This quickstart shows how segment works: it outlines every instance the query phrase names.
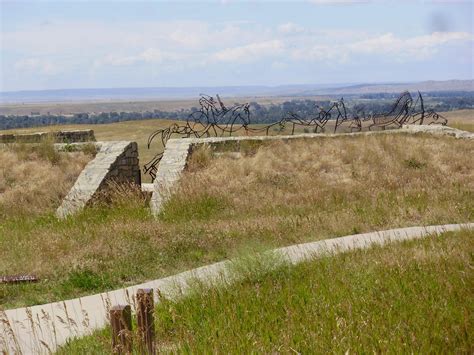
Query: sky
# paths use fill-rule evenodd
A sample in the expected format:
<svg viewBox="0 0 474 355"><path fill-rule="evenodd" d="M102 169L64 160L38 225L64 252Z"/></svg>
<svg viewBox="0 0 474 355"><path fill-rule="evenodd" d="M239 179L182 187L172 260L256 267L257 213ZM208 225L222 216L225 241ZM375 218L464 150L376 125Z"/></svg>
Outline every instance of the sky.
<svg viewBox="0 0 474 355"><path fill-rule="evenodd" d="M474 50L473 1L358 0L258 1L65 1L8 1L0 0L1 37L0 42L0 91L37 90L73 88L98 88L268 85L403 82L431 80L472 79Z"/></svg>

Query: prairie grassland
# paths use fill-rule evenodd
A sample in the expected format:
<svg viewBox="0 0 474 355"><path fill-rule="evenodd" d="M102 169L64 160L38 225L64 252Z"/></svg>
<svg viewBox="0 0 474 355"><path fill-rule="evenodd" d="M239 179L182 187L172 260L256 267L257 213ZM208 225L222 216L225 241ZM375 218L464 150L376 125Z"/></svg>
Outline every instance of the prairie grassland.
<svg viewBox="0 0 474 355"><path fill-rule="evenodd" d="M37 145L29 144L17 144L7 145L4 149L0 149L0 221L10 218L31 217L53 211L60 203L62 199L67 193L86 164L92 157L82 152L59 153L55 150L52 142L45 141Z"/></svg>
<svg viewBox="0 0 474 355"><path fill-rule="evenodd" d="M212 262L274 247L362 232L409 226L467 222L474 220L474 171L471 157L474 153L474 143L447 137L397 135L329 138L284 142L275 142L261 146L241 146L244 158L234 159L229 155L214 156L208 148L194 153L178 191L167 204L157 220L150 215L147 199L137 191L118 190L110 205L99 203L64 221L59 221L48 213L38 216L8 219L2 223L0 242L0 274L35 273L42 279L38 284L0 285L0 304L5 308L43 303L103 291L168 275Z"/></svg>
<svg viewBox="0 0 474 355"><path fill-rule="evenodd" d="M0 131L0 133L23 133L43 131L53 131L73 129L93 129L97 140L99 141L122 140L128 140L137 142L139 151L140 164L144 164L150 160L158 152L162 150L162 146L160 140L156 139L149 150L147 147L147 140L149 136L154 130L166 128L174 123L183 124L183 121L177 121L162 119L153 119L151 120L144 120L130 121L106 124L74 125L50 126ZM448 125L455 128L474 132L474 110L457 110L459 111L444 112L441 114L449 120ZM291 134L291 128L289 125L283 130L279 130L278 126L273 127L269 132L270 135L276 135ZM310 130L303 127L296 127L295 133L310 133ZM150 177L147 175L142 175L142 182L150 182ZM331 123L330 121L327 126L327 132L332 132ZM265 125L250 125L254 128L260 128ZM32 110L28 109L28 113ZM264 132L259 134L265 134Z"/></svg>
<svg viewBox="0 0 474 355"><path fill-rule="evenodd" d="M259 149L254 147L242 147L250 153L243 159L234 160L234 155L224 155L214 160L204 159L211 153L208 148L194 154L189 163L188 171L181 183L180 189L167 206L161 218L172 220L183 220L196 214L192 206L198 201L210 201L229 229L229 224L242 229L265 231L274 238L289 238L281 234L288 230L296 242L303 240L316 232L326 235L338 235L404 224L435 224L447 217L461 214L468 218L473 218L474 206L471 200L474 190L474 168L471 157L474 152L474 146L472 142L425 136L402 136L389 135L383 136L328 138L300 140L287 143L277 142L267 143Z"/></svg>
<svg viewBox="0 0 474 355"><path fill-rule="evenodd" d="M124 140L137 142L139 153L139 161L141 165L146 163L158 152L163 148L159 139L155 140L150 149L147 148L147 141L149 136L154 130L167 127L177 121L157 119L149 120L131 121L106 124L74 125L63 125L49 126L1 131L0 133L17 133L46 132L65 130L73 130L90 129L94 130L95 136L97 141L105 141ZM142 178L142 182L149 182L151 178L145 174Z"/></svg>
<svg viewBox="0 0 474 355"><path fill-rule="evenodd" d="M0 115L30 115L32 111L44 114L71 114L79 112L116 112L127 111L125 112L135 111L139 112L146 111L152 111L156 109L164 111L174 111L190 109L199 106L198 98L182 99L139 100L131 101L127 100L107 101L63 102L28 103L14 104L16 103L6 104L0 104ZM279 104L294 99L294 97L277 96L279 97L258 97L258 102L262 105ZM255 97L222 97L226 103L238 102L242 103L255 101ZM327 96L315 96L311 99L318 100L326 100Z"/></svg>
<svg viewBox="0 0 474 355"><path fill-rule="evenodd" d="M230 284L218 284L213 288L198 284L191 294L175 302L162 298L156 309L156 347L160 353L397 353L472 353L473 316L472 295L474 284L472 257L474 250L474 232L466 230L421 240L398 243L321 258L294 266L282 264L272 268L265 261L256 260L242 268L241 264L236 270L252 270L241 274L242 279ZM106 329L83 338L74 340L59 350L58 354L111 353L110 330Z"/></svg>
<svg viewBox="0 0 474 355"><path fill-rule="evenodd" d="M443 112L442 115L448 119L448 126L459 129L471 132L474 132L474 109L469 110L460 110L447 112Z"/></svg>

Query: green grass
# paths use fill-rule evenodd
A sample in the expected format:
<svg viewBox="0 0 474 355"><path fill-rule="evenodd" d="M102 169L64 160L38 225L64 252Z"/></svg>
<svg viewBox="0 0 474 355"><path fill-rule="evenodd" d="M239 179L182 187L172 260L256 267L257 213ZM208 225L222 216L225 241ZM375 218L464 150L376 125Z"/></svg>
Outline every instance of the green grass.
<svg viewBox="0 0 474 355"><path fill-rule="evenodd" d="M472 353L474 332L472 291L474 287L473 256L474 252L474 232L471 230L445 234L420 240L392 244L388 246L350 252L331 257L326 257L294 266L280 265L275 268L259 268L259 272L245 273L238 282L213 288L198 285L191 294L176 302L162 299L156 310L157 347L159 351L179 353L413 353ZM110 331L106 329L84 338L72 341L60 350L59 354L110 353Z"/></svg>
<svg viewBox="0 0 474 355"><path fill-rule="evenodd" d="M5 309L38 304L101 292L162 277L221 260L236 257L251 252L304 242L370 231L409 226L469 222L474 220L472 155L474 147L471 142L446 138L399 136L344 138L287 143L277 142L262 146L240 160L223 156L210 159L199 158L200 169L185 172L179 190L166 205L158 220L151 217L147 199L135 191L120 191L110 205L98 204L67 220L59 221L53 216L54 206L39 215L11 216L0 223L0 274L35 274L41 278L39 283L19 285L0 285L0 305Z"/></svg>
<svg viewBox="0 0 474 355"><path fill-rule="evenodd" d="M219 197L205 194L198 198L189 200L187 204L180 198L171 199L167 204L165 209L161 212L159 216L162 221L169 223L185 223L190 220L206 221L216 217L221 211L225 210L226 206L229 204L224 197L220 196Z"/></svg>

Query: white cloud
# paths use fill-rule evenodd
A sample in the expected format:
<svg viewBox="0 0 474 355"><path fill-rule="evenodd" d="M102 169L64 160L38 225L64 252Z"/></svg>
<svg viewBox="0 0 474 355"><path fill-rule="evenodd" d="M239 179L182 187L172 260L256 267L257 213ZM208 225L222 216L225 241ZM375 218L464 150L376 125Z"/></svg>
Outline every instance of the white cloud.
<svg viewBox="0 0 474 355"><path fill-rule="evenodd" d="M271 67L278 68L284 64L302 62L345 63L356 59L375 56L397 61L418 61L432 57L449 44L473 41L473 34L464 32L437 32L427 35L403 37L390 33L376 34L345 29L321 30L314 26L303 27L297 23L289 22L273 27L247 22L225 22L212 24L204 21L166 21L162 22L109 23L91 22L52 22L28 26L16 31L2 33L2 53L14 53L16 59L10 63L16 71L35 71L44 75L53 75L77 68L96 70L106 66L125 67L160 64L160 70L179 70L211 63L235 63L243 65L260 60L267 60Z"/></svg>
<svg viewBox="0 0 474 355"><path fill-rule="evenodd" d="M260 42L247 44L247 45L229 48L216 52L213 56L214 60L226 62L247 62L254 61L260 59L264 57L272 56L280 54L284 51L284 47L283 43L279 40L272 40L270 41Z"/></svg>
<svg viewBox="0 0 474 355"><path fill-rule="evenodd" d="M220 48L227 43L233 43L237 45L243 45L249 41L264 40L266 35L266 30L255 26L231 23L212 25L204 21L169 21L151 22L105 23L89 21L82 21L78 22L57 22L44 25L30 25L19 30L2 32L2 50L14 50L18 52L46 54L50 55L67 52L75 52L84 53L84 47L89 52L96 52L104 49L123 50L135 50L152 47L158 47L167 50L193 51L208 48Z"/></svg>
<svg viewBox="0 0 474 355"><path fill-rule="evenodd" d="M148 48L135 55L120 55L112 53L95 62L96 66L107 65L118 66L122 66L133 65L139 63L153 63L157 64L172 60L174 61L183 59L185 56L175 53L163 51L159 49L155 48Z"/></svg>
<svg viewBox="0 0 474 355"><path fill-rule="evenodd" d="M423 59L431 55L435 54L442 45L452 42L473 40L473 35L465 32L435 32L429 35L417 36L405 39L397 37L391 33L386 34L361 41L348 45L348 49L356 53L371 54L385 54L408 58Z"/></svg>
<svg viewBox="0 0 474 355"><path fill-rule="evenodd" d="M346 62L355 56L367 55L368 56L380 56L393 59L399 61L413 61L426 59L435 55L445 44L473 41L474 37L472 34L464 32L435 32L429 35L417 36L406 38L397 37L392 33L387 33L360 40L343 42L335 44L327 43L311 43L311 41L307 41L306 46L300 46L292 51L291 56L297 60Z"/></svg>
<svg viewBox="0 0 474 355"><path fill-rule="evenodd" d="M278 27L278 31L283 34L298 34L304 32L304 27L294 23L290 22L286 23L279 26Z"/></svg>
<svg viewBox="0 0 474 355"><path fill-rule="evenodd" d="M32 72L36 72L41 74L50 75L55 75L61 72L61 68L54 64L49 60L38 58L33 58L25 58L17 61L14 65L15 70L25 72L23 71Z"/></svg>

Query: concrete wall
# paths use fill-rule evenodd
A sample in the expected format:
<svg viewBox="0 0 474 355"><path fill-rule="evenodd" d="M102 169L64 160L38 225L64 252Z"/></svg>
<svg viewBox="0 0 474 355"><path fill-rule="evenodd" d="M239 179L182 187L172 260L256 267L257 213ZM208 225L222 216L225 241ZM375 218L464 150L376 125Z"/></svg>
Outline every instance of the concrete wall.
<svg viewBox="0 0 474 355"><path fill-rule="evenodd" d="M100 142L96 143L99 149L95 158L89 162L79 176L74 185L62 202L61 206L57 209L56 214L59 218L64 218L79 211L83 208L112 182L125 183L131 183L141 186L141 179L138 155L138 148L136 142L122 141L113 141L111 142Z"/></svg>
<svg viewBox="0 0 474 355"><path fill-rule="evenodd" d="M54 141L58 143L92 142L96 140L94 134L94 130L72 130L68 131L44 132L40 132L25 134L0 134L0 143L37 143L41 142L44 138L54 137Z"/></svg>

